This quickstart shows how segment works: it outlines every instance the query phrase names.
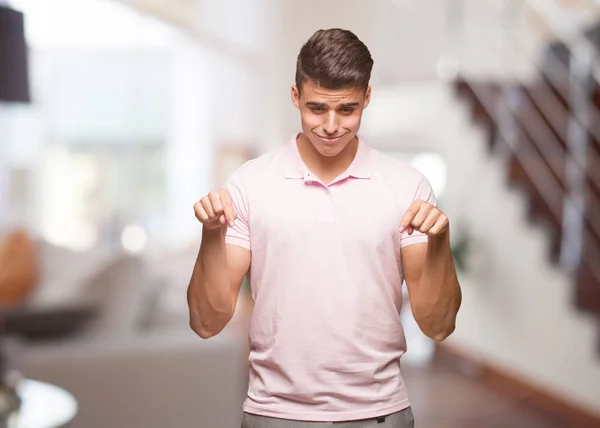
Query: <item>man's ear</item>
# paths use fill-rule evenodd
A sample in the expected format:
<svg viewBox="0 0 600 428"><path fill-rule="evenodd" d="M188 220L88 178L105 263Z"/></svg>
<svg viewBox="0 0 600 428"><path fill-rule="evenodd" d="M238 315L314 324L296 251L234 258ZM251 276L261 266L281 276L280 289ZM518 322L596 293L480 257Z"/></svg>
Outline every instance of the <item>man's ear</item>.
<svg viewBox="0 0 600 428"><path fill-rule="evenodd" d="M371 97L371 88L372 87L368 86L365 93L365 100L363 109L364 108L365 108L369 105Z"/></svg>
<svg viewBox="0 0 600 428"><path fill-rule="evenodd" d="M293 85L291 91L291 95L294 106L298 109L300 109L300 93L296 85Z"/></svg>

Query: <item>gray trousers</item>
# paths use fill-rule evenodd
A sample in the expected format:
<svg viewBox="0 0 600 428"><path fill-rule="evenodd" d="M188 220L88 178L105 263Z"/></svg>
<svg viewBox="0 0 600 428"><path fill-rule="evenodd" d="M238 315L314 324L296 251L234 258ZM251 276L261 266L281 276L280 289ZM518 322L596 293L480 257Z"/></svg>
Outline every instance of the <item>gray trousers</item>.
<svg viewBox="0 0 600 428"><path fill-rule="evenodd" d="M243 415L241 428L414 428L414 418L411 407L402 410L383 417L349 421L339 422L311 422L290 420L261 416L244 412Z"/></svg>

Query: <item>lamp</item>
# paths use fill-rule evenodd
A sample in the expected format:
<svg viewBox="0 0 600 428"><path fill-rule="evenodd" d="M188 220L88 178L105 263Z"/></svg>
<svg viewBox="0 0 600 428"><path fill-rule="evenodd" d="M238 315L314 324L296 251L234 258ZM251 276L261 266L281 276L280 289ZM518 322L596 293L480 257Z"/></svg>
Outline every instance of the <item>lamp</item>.
<svg viewBox="0 0 600 428"><path fill-rule="evenodd" d="M30 103L29 77L28 68L27 49L24 32L24 14L11 8L6 5L0 4L0 102L17 102Z"/></svg>

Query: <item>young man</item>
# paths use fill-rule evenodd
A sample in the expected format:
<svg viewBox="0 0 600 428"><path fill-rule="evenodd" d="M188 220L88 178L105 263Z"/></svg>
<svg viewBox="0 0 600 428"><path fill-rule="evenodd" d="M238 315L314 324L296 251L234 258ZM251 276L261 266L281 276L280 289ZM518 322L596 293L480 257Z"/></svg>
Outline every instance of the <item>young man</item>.
<svg viewBox="0 0 600 428"><path fill-rule="evenodd" d="M302 48L297 59L296 83L292 88L292 101L300 112L302 130L284 146L246 163L231 175L224 189L210 193L194 205L196 217L203 224L202 241L188 291L191 328L204 339L218 334L232 318L242 280L248 272L255 305L250 327L250 377L242 424L243 428L384 427L397 428L414 427L414 420L398 362L407 348L399 314L402 303L402 283L405 279L414 316L423 333L439 342L452 333L462 297L450 249L448 218L435 206L435 198L427 179L415 169L386 156L367 145L358 134L363 110L368 106L371 93L369 83L373 62L368 49L353 33L340 29L318 30Z"/></svg>

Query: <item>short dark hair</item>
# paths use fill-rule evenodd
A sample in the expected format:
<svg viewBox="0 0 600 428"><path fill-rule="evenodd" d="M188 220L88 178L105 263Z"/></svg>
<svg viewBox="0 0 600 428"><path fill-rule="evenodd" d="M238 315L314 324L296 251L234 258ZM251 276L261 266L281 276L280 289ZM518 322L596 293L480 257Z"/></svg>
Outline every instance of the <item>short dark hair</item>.
<svg viewBox="0 0 600 428"><path fill-rule="evenodd" d="M297 58L295 82L299 92L301 92L303 83L308 80L312 81L322 87L329 89L336 89L357 88L366 90L369 84L374 61L366 45L351 31L337 28L318 30L302 47Z"/></svg>

